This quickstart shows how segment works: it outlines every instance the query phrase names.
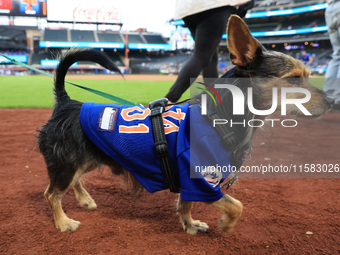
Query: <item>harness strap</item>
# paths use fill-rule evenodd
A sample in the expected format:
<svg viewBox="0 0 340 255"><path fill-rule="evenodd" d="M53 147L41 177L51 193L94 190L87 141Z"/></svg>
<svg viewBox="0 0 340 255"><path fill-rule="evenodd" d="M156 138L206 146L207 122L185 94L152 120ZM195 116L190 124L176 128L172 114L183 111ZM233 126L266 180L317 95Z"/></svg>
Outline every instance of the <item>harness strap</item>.
<svg viewBox="0 0 340 255"><path fill-rule="evenodd" d="M223 141L223 145L224 145L226 149L230 151L232 149L237 145L237 141L236 136L234 132L229 130L228 129L225 125L216 125L215 128L218 134L221 138ZM211 120L217 119L221 119L218 115L217 113L213 113L207 116Z"/></svg>
<svg viewBox="0 0 340 255"><path fill-rule="evenodd" d="M149 104L150 110L150 114L152 125L153 135L155 143L155 148L156 154L160 161L166 184L168 185L171 192L176 193L180 193L180 187L179 180L178 176L174 174L174 171L172 171L171 160L169 153L168 145L166 139L165 134L162 114L165 110L165 108L168 102L168 99L164 98L153 101Z"/></svg>

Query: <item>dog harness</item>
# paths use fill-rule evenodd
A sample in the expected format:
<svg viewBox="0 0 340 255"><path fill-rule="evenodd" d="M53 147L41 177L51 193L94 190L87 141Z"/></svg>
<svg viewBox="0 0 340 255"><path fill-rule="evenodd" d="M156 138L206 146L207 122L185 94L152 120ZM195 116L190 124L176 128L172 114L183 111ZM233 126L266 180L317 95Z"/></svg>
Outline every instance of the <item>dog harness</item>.
<svg viewBox="0 0 340 255"><path fill-rule="evenodd" d="M165 107L168 106L168 98L164 98L153 101L149 104L151 121L152 125L152 129L155 146L155 151L161 164L161 167L163 171L163 175L165 179L165 182L169 188L171 192L176 193L180 193L180 186L179 179L172 169L172 161L170 157L169 150L165 134L165 130L163 122L163 118L162 113L165 112Z"/></svg>
<svg viewBox="0 0 340 255"><path fill-rule="evenodd" d="M218 185L232 172L230 163L231 155L224 147L219 136L205 116L201 116L199 105L187 105L175 105L166 107L162 114L165 134L174 175L178 177L181 189L181 199L188 201L202 201L206 202L219 200L223 195ZM152 131L152 124L150 116L151 109L140 106L134 106L88 103L84 103L81 109L80 116L81 125L86 135L97 147L127 170L151 193L170 188L165 180L160 161L156 154L155 147L155 142Z"/></svg>

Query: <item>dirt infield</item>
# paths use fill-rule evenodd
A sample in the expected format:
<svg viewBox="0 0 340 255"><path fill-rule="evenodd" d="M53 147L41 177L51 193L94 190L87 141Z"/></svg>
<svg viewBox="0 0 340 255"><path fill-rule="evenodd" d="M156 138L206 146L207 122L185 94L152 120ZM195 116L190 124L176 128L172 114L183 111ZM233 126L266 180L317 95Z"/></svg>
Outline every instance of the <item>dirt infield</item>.
<svg viewBox="0 0 340 255"><path fill-rule="evenodd" d="M35 149L36 131L49 117L52 109L0 109L0 254L7 254L336 254L340 253L340 222L339 218L340 200L340 179L266 179L242 178L227 192L244 203L244 212L233 234L227 235L218 230L217 222L221 215L219 210L200 203L194 205L193 216L206 222L211 226L208 233L190 236L182 231L175 213L175 204L176 196L166 191L150 194L146 193L139 199L132 198L120 180L111 176L108 170L92 172L85 177L85 185L98 205L97 209L92 212L79 207L70 189L63 199L64 209L70 218L81 221L79 229L75 232L62 233L54 227L52 213L43 196L43 192L48 184L47 173L43 159ZM327 114L320 120L299 120L300 125L293 130L279 127L273 129L273 136L270 145L263 145L264 138L260 136L256 138L253 158L247 165L258 165L264 162L280 162L284 164L324 163L331 164L340 163L340 114Z"/></svg>

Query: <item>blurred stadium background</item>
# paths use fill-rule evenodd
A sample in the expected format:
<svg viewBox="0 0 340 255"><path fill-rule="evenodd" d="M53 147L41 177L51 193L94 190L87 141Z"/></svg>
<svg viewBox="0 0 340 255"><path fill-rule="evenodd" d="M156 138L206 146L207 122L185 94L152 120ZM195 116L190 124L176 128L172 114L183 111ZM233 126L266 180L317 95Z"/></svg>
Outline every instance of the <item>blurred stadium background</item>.
<svg viewBox="0 0 340 255"><path fill-rule="evenodd" d="M110 1L106 0L88 1L75 0L71 1L61 0L1 0L0 5L0 52L20 62L26 63L42 70L52 70L57 64L56 58L59 53L66 49L74 47L93 48L103 51L108 54L124 73L135 74L176 74L188 59L194 46L189 30L183 27L183 21L169 19L162 24L166 31L151 31L146 27L136 27L132 29L126 29L124 25L127 19L123 14L127 7L122 7L119 1ZM332 53L324 17L326 1L322 0L307 1L303 0L256 0L255 7L248 12L245 19L255 37L261 41L267 48L285 53L297 58L300 57L301 50L305 50L314 58L310 67L313 74L323 75L326 69ZM0 75L18 75L33 74L33 72L10 63L0 56ZM231 66L229 59L225 35L220 43L219 70L221 74ZM79 63L72 67L72 72L81 74L86 73L106 73L106 71L91 63ZM153 21L153 17L147 16L146 19ZM173 0L167 4L176 4ZM138 24L138 17L134 23ZM137 7L131 6L131 10Z"/></svg>

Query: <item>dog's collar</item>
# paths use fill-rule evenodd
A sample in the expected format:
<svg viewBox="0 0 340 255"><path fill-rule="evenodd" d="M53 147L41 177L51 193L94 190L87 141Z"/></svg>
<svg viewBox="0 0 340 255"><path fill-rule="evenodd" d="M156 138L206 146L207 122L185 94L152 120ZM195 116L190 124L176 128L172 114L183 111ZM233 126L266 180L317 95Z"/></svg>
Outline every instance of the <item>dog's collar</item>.
<svg viewBox="0 0 340 255"><path fill-rule="evenodd" d="M239 140L238 142L237 136L234 131L229 129L226 125L217 125L216 124L215 129L219 136L221 137L224 148L228 151L231 152L232 157L231 160L232 165L238 170L242 165L245 160L245 152L242 148L238 149L234 149L237 147ZM232 178L227 182L223 185L219 185L221 189L226 188L227 191L233 183L238 179L238 172L236 171L232 174L234 174L233 178ZM211 122L215 119L221 119L218 114L215 112L207 115Z"/></svg>

